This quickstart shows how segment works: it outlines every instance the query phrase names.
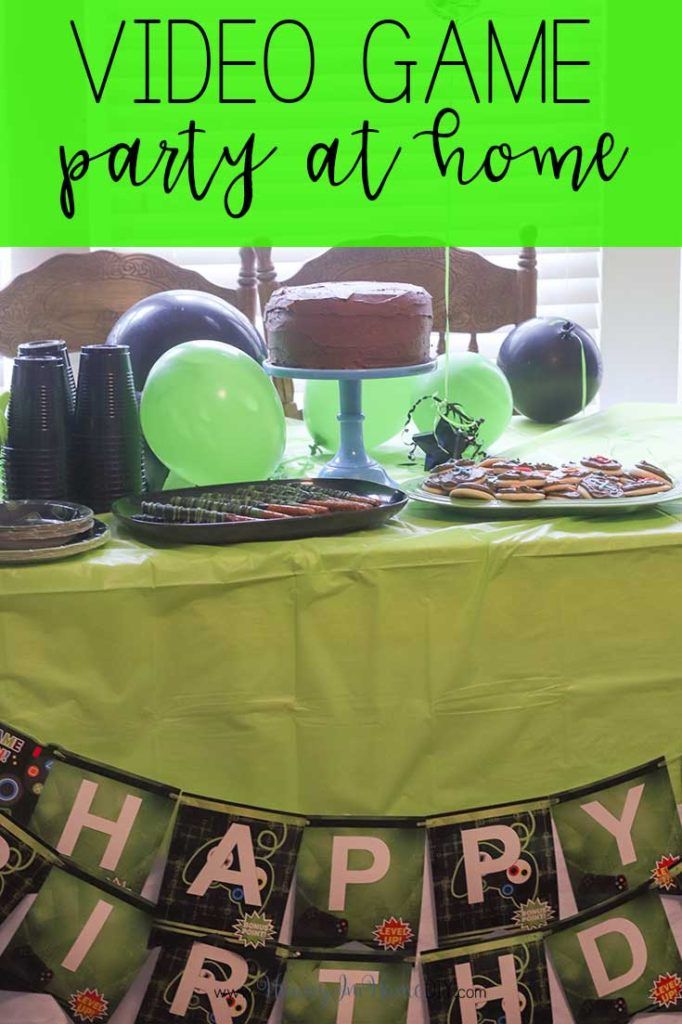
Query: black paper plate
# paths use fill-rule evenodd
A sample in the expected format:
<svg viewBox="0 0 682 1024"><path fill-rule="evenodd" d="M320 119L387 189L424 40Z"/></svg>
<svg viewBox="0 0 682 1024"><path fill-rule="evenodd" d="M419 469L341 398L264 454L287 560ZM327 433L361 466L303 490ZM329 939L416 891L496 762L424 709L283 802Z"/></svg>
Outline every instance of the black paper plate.
<svg viewBox="0 0 682 1024"><path fill-rule="evenodd" d="M167 502L169 497L176 495L192 496L204 492L223 493L229 496L230 492L245 486L256 489L260 486L272 487L278 481L258 481L159 491L122 498L114 502L112 510L120 521L141 538L172 543L225 544L248 541L293 539L305 537L344 533L383 526L407 504L407 495L401 490L362 480L336 478L300 479L282 480L282 484L311 484L331 489L344 490L381 499L385 504L365 511L345 511L280 520L264 520L259 522L194 524L153 522L142 518L141 501Z"/></svg>

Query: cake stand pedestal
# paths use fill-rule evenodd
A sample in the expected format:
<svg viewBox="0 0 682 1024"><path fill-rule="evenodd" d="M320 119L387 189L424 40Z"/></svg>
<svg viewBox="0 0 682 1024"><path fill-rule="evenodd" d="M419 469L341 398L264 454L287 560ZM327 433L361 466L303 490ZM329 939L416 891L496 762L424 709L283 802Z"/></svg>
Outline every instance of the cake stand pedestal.
<svg viewBox="0 0 682 1024"><path fill-rule="evenodd" d="M395 487L400 487L376 460L370 458L365 449L363 431L364 416L362 412L362 380L413 376L428 373L436 367L436 361L431 361L423 364L385 368L350 370L334 369L330 370L284 367L265 361L262 366L270 376L303 379L324 379L339 380L339 407L340 441L338 451L320 471L319 477L356 478Z"/></svg>

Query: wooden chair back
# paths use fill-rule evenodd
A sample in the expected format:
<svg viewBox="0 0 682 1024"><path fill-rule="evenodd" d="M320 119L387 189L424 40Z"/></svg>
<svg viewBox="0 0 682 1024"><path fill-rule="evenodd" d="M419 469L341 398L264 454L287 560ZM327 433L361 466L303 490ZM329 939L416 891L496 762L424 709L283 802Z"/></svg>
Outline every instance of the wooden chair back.
<svg viewBox="0 0 682 1024"><path fill-rule="evenodd" d="M46 261L38 267L16 277L0 294L0 352L13 357L19 343L24 341L57 338L65 340L72 351L85 345L103 343L117 319L136 302L158 292L174 289L189 289L203 291L219 296L235 306L255 324L258 307L257 281L255 273L255 251L251 248L240 249L240 267L237 289L220 288L197 273L180 267L159 257L145 254L126 255L104 250L88 253L60 254Z"/></svg>

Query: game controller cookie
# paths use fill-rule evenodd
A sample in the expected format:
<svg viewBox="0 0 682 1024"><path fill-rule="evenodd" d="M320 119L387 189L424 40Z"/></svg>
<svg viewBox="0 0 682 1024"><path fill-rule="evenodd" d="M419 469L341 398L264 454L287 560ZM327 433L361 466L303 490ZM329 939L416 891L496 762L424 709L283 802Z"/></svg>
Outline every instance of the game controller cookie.
<svg viewBox="0 0 682 1024"><path fill-rule="evenodd" d="M671 488L671 484L666 482L659 478L649 478L644 477L637 479L633 479L626 481L619 481L625 495L632 497L643 496L656 493L663 493Z"/></svg>
<svg viewBox="0 0 682 1024"><path fill-rule="evenodd" d="M578 488L570 487L568 489L558 492L551 493L546 491L546 496L548 500L564 499L571 500L584 500L584 496Z"/></svg>
<svg viewBox="0 0 682 1024"><path fill-rule="evenodd" d="M665 471L654 465L644 460L636 464L635 468L631 471L631 475L635 477L646 478L658 478L672 487L672 479Z"/></svg>
<svg viewBox="0 0 682 1024"><path fill-rule="evenodd" d="M453 487L466 483L483 482L487 475L485 470L473 464L469 466L452 466L445 472L431 474L424 484L424 489L438 494L449 494Z"/></svg>
<svg viewBox="0 0 682 1024"><path fill-rule="evenodd" d="M586 476L590 474L591 471L585 467L574 463L568 463L561 466L557 473L561 475L565 480L572 481L576 484Z"/></svg>
<svg viewBox="0 0 682 1024"><path fill-rule="evenodd" d="M551 478L549 477L544 481L542 489L547 496L560 496L576 489L577 480L572 479L561 476Z"/></svg>
<svg viewBox="0 0 682 1024"><path fill-rule="evenodd" d="M436 467L431 471L433 476L450 471L455 468L467 468L482 467L484 463L478 463L472 459L453 459L443 463Z"/></svg>
<svg viewBox="0 0 682 1024"><path fill-rule="evenodd" d="M504 472L516 470L520 467L521 463L519 459L507 459L496 457L498 458L490 458L483 460L480 464L481 467L488 470L494 474Z"/></svg>
<svg viewBox="0 0 682 1024"><path fill-rule="evenodd" d="M495 494L496 498L503 501L518 501L533 502L545 500L545 495L543 491L527 486L517 486L509 488L500 488L496 489Z"/></svg>
<svg viewBox="0 0 682 1024"><path fill-rule="evenodd" d="M623 471L623 467L621 463L616 460L606 456L598 455L581 458L581 465L589 470L609 474L618 474Z"/></svg>
<svg viewBox="0 0 682 1024"><path fill-rule="evenodd" d="M624 493L623 489L619 482L613 479L606 474L602 473L592 473L584 478L578 485L578 489L584 498L591 499L612 499L622 497Z"/></svg>
<svg viewBox="0 0 682 1024"><path fill-rule="evenodd" d="M531 487L535 488L540 487L544 484L546 477L542 473L529 469L518 469L499 472L495 475L495 487L508 489L516 487Z"/></svg>
<svg viewBox="0 0 682 1024"><path fill-rule="evenodd" d="M471 482L467 482L458 485L449 492L450 498L455 499L463 498L468 499L486 501L494 500L495 494L492 488L485 483Z"/></svg>

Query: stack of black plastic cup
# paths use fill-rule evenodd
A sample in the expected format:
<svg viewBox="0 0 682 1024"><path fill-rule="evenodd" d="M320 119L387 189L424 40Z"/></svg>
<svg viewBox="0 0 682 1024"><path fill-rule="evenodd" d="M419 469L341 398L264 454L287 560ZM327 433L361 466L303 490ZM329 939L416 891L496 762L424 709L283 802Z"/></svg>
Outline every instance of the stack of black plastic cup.
<svg viewBox="0 0 682 1024"><path fill-rule="evenodd" d="M76 385L67 344L62 340L45 340L43 341L34 341L21 343L18 347L18 356L32 358L43 358L53 356L61 360L63 364L65 377L67 400L69 415L73 416L75 410L76 394Z"/></svg>
<svg viewBox="0 0 682 1024"><path fill-rule="evenodd" d="M2 450L5 497L10 500L33 499L64 499L70 497L69 450L69 417L66 379L62 360L53 356L28 358L23 356L14 360L8 416L7 442Z"/></svg>
<svg viewBox="0 0 682 1024"><path fill-rule="evenodd" d="M94 345L82 348L80 359L73 438L74 494L76 499L97 512L109 511L113 501L126 494L138 493L144 489L142 437L128 346Z"/></svg>

